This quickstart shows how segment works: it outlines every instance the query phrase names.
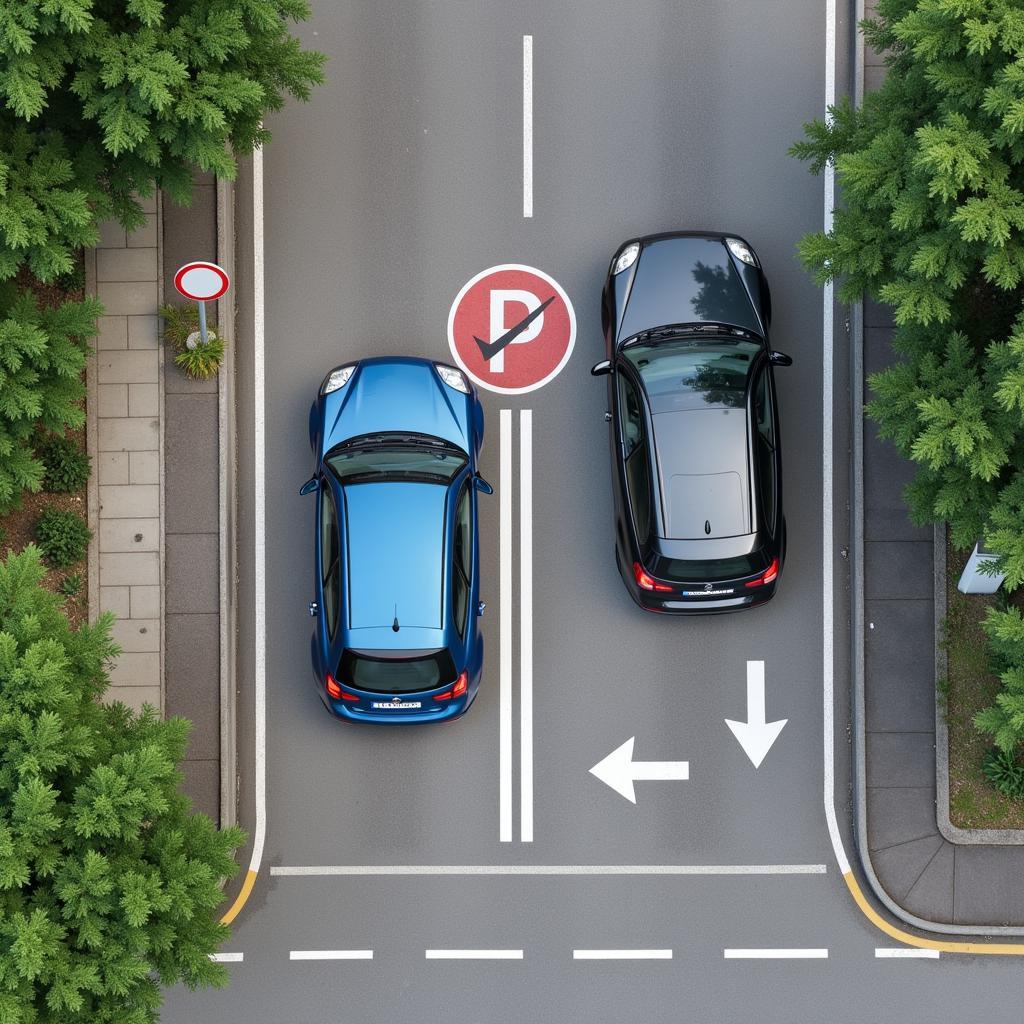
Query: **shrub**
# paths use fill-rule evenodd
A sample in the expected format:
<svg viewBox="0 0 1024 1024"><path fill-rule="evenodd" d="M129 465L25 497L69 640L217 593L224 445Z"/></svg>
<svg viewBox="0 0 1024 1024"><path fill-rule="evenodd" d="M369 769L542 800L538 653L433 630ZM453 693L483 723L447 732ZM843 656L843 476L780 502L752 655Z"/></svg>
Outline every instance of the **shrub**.
<svg viewBox="0 0 1024 1024"><path fill-rule="evenodd" d="M208 379L216 374L224 353L224 344L222 340L210 335L206 344L200 343L191 349L186 348L175 356L175 363L189 376L196 379Z"/></svg>
<svg viewBox="0 0 1024 1024"><path fill-rule="evenodd" d="M49 491L66 493L78 491L86 485L90 474L91 460L71 438L55 437L43 442L39 452L44 465L44 473L43 486Z"/></svg>
<svg viewBox="0 0 1024 1024"><path fill-rule="evenodd" d="M236 871L233 854L246 837L237 827L219 831L207 816L191 813L189 801L179 790L189 723L180 717L162 721L151 707L136 714L123 705L100 703L108 682L105 666L118 651L110 639L111 615L72 631L60 608L60 599L40 586L44 573L36 547L0 561L0 806L3 810L3 843L0 860L3 913L0 917L0 1008L5 1021L78 1024L155 1022L164 985L225 985L226 969L208 958L231 934L216 913L224 897L218 882Z"/></svg>
<svg viewBox="0 0 1024 1024"><path fill-rule="evenodd" d="M998 554L1010 588L1024 583L1024 486L1017 481L1024 467L1024 162L1024 79L1018 72L1024 49L1018 0L879 0L876 20L864 23L867 40L878 50L889 49L889 75L858 111L845 102L832 109L830 121L805 125L806 137L791 150L816 172L833 162L843 199L830 232L809 235L800 242L800 255L819 281L837 280L841 299L851 301L865 293L894 307L897 329L893 346L903 361L868 380L875 396L866 409L883 434L919 466L905 497L917 523L947 521L954 544L968 548L981 535Z"/></svg>
<svg viewBox="0 0 1024 1024"><path fill-rule="evenodd" d="M13 299L5 309L0 309L0 515L15 507L24 492L40 490L45 468L32 447L39 432L63 433L66 428L81 426L85 417L82 405L86 390L82 378L89 349L85 341L96 333L96 319L103 309L95 299L66 302L55 308L40 309L32 295L26 294Z"/></svg>
<svg viewBox="0 0 1024 1024"><path fill-rule="evenodd" d="M36 536L42 550L51 563L58 568L63 568L76 563L85 556L92 534L83 518L74 512L51 507L44 510L37 521Z"/></svg>
<svg viewBox="0 0 1024 1024"><path fill-rule="evenodd" d="M59 0L49 4L20 3L0 20L0 279L13 276L25 262L42 281L72 271L74 251L96 241L96 220L114 216L129 230L145 221L133 193L149 197L159 184L176 203L189 202L193 167L234 178L236 153L246 153L271 138L262 124L265 113L281 109L287 94L306 100L312 85L323 81L323 54L303 50L286 25L310 16L306 0L180 0L172 4L149 0L103 5L90 0Z"/></svg>
<svg viewBox="0 0 1024 1024"><path fill-rule="evenodd" d="M979 731L992 737L996 747L1006 754L1012 753L1024 740L1024 620L1016 606L1003 610L990 606L982 623L982 627L988 639L993 671L999 674L1003 687L996 697L995 704L981 711L975 716L974 723Z"/></svg>
<svg viewBox="0 0 1024 1024"><path fill-rule="evenodd" d="M985 755L982 765L983 774L993 787L1003 795L1015 799L1024 799L1024 765L1019 762L1013 753L993 748Z"/></svg>
<svg viewBox="0 0 1024 1024"><path fill-rule="evenodd" d="M68 576L63 579L59 585L59 589L61 593L67 596L75 596L80 592L82 585L82 579L81 575L76 573Z"/></svg>

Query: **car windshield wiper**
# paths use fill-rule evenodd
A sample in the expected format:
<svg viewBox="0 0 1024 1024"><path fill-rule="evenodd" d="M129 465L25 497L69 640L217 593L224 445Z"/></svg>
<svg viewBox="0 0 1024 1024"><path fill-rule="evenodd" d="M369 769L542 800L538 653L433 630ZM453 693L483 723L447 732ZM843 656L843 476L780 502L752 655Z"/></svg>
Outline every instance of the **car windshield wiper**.
<svg viewBox="0 0 1024 1024"><path fill-rule="evenodd" d="M622 343L622 348L636 344L656 344L662 341L690 337L695 340L701 336L715 335L721 343L737 344L740 339L753 339L753 335L748 331L718 323L686 323L684 324L668 325L640 332Z"/></svg>

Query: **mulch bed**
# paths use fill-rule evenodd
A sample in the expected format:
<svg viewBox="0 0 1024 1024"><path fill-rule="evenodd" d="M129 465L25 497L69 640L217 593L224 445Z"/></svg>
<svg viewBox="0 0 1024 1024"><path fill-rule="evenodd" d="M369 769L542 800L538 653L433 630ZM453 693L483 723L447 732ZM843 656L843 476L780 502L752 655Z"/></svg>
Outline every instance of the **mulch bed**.
<svg viewBox="0 0 1024 1024"><path fill-rule="evenodd" d="M951 824L966 829L1024 829L1024 802L1005 797L993 788L981 770L982 759L992 745L991 739L974 729L973 719L977 712L993 704L1001 685L999 678L989 671L986 637L980 625L987 607L994 603L991 596L959 593L956 586L970 553L947 545L947 601L946 636L948 660L948 687L940 685L940 703L944 700L949 739L949 806Z"/></svg>
<svg viewBox="0 0 1024 1024"><path fill-rule="evenodd" d="M87 520L87 489L75 493L59 494L42 491L36 494L25 493L18 508L0 518L3 539L0 543L0 555L5 556L8 551L19 551L35 540L35 526L40 514L47 508L75 511ZM72 627L76 628L88 620L88 565L87 558L74 565L61 569L49 567L42 585L64 598L66 614ZM14 280L19 291L32 290L41 306L56 306L67 300L81 300L84 296L84 288L79 283L81 276L81 265L77 273L63 280L46 285L37 281L24 268ZM64 580L77 575L80 581L78 593L72 596L64 595L60 589ZM85 427L68 431L65 436L74 440L80 450L85 451Z"/></svg>

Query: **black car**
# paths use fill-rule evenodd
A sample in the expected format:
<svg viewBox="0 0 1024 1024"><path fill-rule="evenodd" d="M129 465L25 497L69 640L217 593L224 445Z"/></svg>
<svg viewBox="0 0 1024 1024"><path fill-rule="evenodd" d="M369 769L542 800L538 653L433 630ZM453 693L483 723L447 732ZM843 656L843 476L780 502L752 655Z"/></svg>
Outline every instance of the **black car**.
<svg viewBox="0 0 1024 1024"><path fill-rule="evenodd" d="M612 260L603 294L602 319L608 357L591 369L594 376L608 375L610 440L616 525L615 548L618 569L632 597L644 609L668 613L721 612L762 604L773 597L785 558L786 530L783 513L780 438L772 367L792 364L789 356L771 350L767 339L771 312L769 286L752 247L736 235L681 232L648 236L625 243Z"/></svg>

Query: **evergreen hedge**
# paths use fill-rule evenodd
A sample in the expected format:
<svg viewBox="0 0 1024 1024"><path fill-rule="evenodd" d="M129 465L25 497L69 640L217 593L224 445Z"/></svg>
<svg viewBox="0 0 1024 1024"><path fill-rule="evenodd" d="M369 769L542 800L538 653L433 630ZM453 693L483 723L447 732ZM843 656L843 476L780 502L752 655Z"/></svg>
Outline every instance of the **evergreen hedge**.
<svg viewBox="0 0 1024 1024"><path fill-rule="evenodd" d="M309 18L307 0L49 0L4 0L0 5L0 280L13 276L24 263L43 282L71 269L75 250L97 241L96 221L115 216L127 229L138 227L145 219L132 193L148 196L160 185L175 202L188 203L194 166L230 179L235 173L234 153L246 153L270 140L261 118L282 107L287 94L306 100L313 85L323 81L323 54L304 50L288 30L288 22Z"/></svg>
<svg viewBox="0 0 1024 1024"><path fill-rule="evenodd" d="M879 0L877 19L863 23L869 46L890 52L886 82L856 110L846 101L831 110L831 120L805 125L806 137L791 150L816 172L832 161L842 196L832 231L804 237L799 252L819 282L837 280L839 298L851 302L863 293L893 307L897 325L893 345L902 362L868 379L875 396L866 408L881 430L919 469L905 496L913 519L920 524L947 521L955 545L968 548L982 535L997 553L1010 590L1024 583L1024 110L1024 10L1018 0Z"/></svg>
<svg viewBox="0 0 1024 1024"><path fill-rule="evenodd" d="M189 723L180 717L161 722L151 707L137 714L120 704L100 704L107 682L105 666L117 650L109 637L112 615L72 631L60 609L61 598L42 589L43 568L38 551L32 546L0 561L0 1021L13 1024L149 1024L157 1019L162 984L221 985L228 979L224 967L208 958L230 934L216 914L223 897L218 880L235 872L233 853L245 840L237 827L218 831L209 817L191 813L188 799L179 791Z"/></svg>

